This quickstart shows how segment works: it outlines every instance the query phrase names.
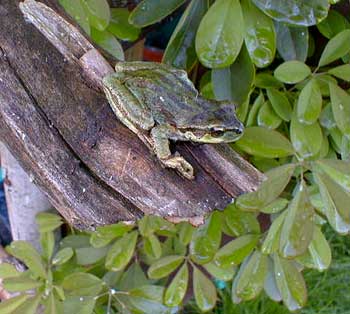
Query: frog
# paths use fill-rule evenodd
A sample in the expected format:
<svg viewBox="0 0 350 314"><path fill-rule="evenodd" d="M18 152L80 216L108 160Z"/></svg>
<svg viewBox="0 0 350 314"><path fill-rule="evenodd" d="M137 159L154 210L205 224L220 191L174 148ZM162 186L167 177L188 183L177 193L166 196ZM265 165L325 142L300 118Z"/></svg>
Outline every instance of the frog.
<svg viewBox="0 0 350 314"><path fill-rule="evenodd" d="M114 72L105 76L102 81L103 89L110 106L117 117L122 123L142 139L153 152L164 167L174 169L183 177L191 180L195 177L193 167L186 159L177 152L172 152L170 147L171 141L188 141L194 143L229 143L237 140L242 136L244 129L242 122L237 118L235 105L232 101L208 99L200 95L185 71L163 63L144 61L121 61L116 64Z"/></svg>

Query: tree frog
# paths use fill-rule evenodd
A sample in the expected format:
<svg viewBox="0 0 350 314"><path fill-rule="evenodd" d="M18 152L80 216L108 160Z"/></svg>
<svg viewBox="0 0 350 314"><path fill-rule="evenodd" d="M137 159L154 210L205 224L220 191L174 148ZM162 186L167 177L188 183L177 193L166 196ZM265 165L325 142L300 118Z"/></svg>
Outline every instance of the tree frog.
<svg viewBox="0 0 350 314"><path fill-rule="evenodd" d="M136 61L137 62L118 62L115 68L116 72L110 74L103 78L103 87L109 103L119 120L140 137L149 137L150 147L164 166L174 168L184 177L188 179L194 179L194 173L192 165L177 152L173 154L170 149L170 141L187 141L203 143L216 143L231 142L237 140L243 133L243 125L237 118L235 112L235 105L231 102L206 99L199 95L193 84L189 79L185 71L161 63Z"/></svg>

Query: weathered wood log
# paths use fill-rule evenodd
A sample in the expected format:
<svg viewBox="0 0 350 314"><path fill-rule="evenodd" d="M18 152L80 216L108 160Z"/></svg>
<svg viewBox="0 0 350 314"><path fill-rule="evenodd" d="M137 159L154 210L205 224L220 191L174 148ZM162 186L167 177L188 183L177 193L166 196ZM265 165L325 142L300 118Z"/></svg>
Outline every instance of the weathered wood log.
<svg viewBox="0 0 350 314"><path fill-rule="evenodd" d="M179 177L174 171L162 168L156 158L150 154L146 146L130 131L119 122L112 112L104 96L87 76L80 64L64 57L36 28L25 21L19 9L17 0L1 0L0 8L0 136L10 150L48 196L52 203L70 223L80 228L88 228L121 220L135 220L143 214L157 214L173 220L203 217L207 213L216 208L224 208L233 198L242 193L255 190L263 176L253 167L226 145L216 146L194 146L190 144L178 143L175 147L195 166L196 180L190 181ZM63 14L54 0L42 1ZM81 52L76 53L82 57L89 48L84 46Z"/></svg>

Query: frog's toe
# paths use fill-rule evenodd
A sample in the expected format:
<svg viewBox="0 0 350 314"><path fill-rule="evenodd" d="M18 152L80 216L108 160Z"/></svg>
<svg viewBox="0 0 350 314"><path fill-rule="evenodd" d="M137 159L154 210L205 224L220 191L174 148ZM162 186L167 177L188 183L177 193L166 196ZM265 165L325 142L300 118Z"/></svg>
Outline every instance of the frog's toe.
<svg viewBox="0 0 350 314"><path fill-rule="evenodd" d="M163 163L164 163L166 167L172 168L178 171L180 175L181 175L187 179L191 179L190 180L194 179L194 171L192 165L183 158L184 157L178 156L176 156L163 161Z"/></svg>

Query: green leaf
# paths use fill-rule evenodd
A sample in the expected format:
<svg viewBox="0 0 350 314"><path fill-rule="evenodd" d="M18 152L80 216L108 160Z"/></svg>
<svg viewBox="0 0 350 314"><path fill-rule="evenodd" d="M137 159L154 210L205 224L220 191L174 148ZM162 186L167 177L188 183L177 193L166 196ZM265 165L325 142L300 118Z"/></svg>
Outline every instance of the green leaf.
<svg viewBox="0 0 350 314"><path fill-rule="evenodd" d="M260 209L260 212L267 214L274 214L279 212L286 208L289 202L287 199L281 198L277 198L277 199L264 207Z"/></svg>
<svg viewBox="0 0 350 314"><path fill-rule="evenodd" d="M36 215L36 222L39 228L39 232L41 233L53 231L59 227L63 224L61 217L55 214L42 212Z"/></svg>
<svg viewBox="0 0 350 314"><path fill-rule="evenodd" d="M227 268L223 268L218 266L213 262L209 262L211 263L204 264L203 266L206 271L212 276L217 279L225 281L231 281L236 271L236 267L233 267L231 266Z"/></svg>
<svg viewBox="0 0 350 314"><path fill-rule="evenodd" d="M230 231L231 235L235 237L239 237L239 236L250 233L259 234L260 232L260 225L257 219L255 214L241 211L234 206L236 205L229 205L224 211L224 218L227 226Z"/></svg>
<svg viewBox="0 0 350 314"><path fill-rule="evenodd" d="M257 120L259 126L264 127L268 129L275 129L279 127L282 122L282 120L275 112L271 105L270 101L266 101L261 107L258 113Z"/></svg>
<svg viewBox="0 0 350 314"><path fill-rule="evenodd" d="M127 232L131 230L134 226L130 225L120 222L120 223L97 227L96 231L93 232L90 239L90 243L94 248L98 248L103 247L107 245L113 240L124 235Z"/></svg>
<svg viewBox="0 0 350 314"><path fill-rule="evenodd" d="M55 246L55 237L53 231L48 231L50 232L40 233L40 243L42 250L42 254L44 258L48 261L51 259Z"/></svg>
<svg viewBox="0 0 350 314"><path fill-rule="evenodd" d="M190 249L191 259L195 262L199 264L204 264L210 262L213 258L220 245L221 241L221 213L214 211L205 222L205 224L199 226L195 231L192 237L192 240L190 244Z"/></svg>
<svg viewBox="0 0 350 314"><path fill-rule="evenodd" d="M350 137L350 95L337 85L331 84L330 85L331 103L332 107L332 111L337 125L341 132L348 137Z"/></svg>
<svg viewBox="0 0 350 314"><path fill-rule="evenodd" d="M20 292L38 288L42 286L43 285L42 281L34 280L30 278L21 276L19 277L7 278L3 280L3 286L7 291L12 292Z"/></svg>
<svg viewBox="0 0 350 314"><path fill-rule="evenodd" d="M53 259L52 260L52 264L55 265L61 265L67 262L73 256L74 252L72 248L67 247L67 248L62 249L56 253Z"/></svg>
<svg viewBox="0 0 350 314"><path fill-rule="evenodd" d="M171 223L167 221L161 217L152 215L145 215L142 219L138 221L138 225L140 234L143 236L148 236L152 234L153 233L157 233L160 235L169 236L173 235L176 231L176 227Z"/></svg>
<svg viewBox="0 0 350 314"><path fill-rule="evenodd" d="M236 206L242 210L251 211L258 211L268 205L278 197L282 193L289 182L293 173L295 168L295 164L286 164L272 169L266 173L267 179L261 183L257 191L241 195L237 198L236 202Z"/></svg>
<svg viewBox="0 0 350 314"><path fill-rule="evenodd" d="M170 284L167 288L164 295L164 304L168 306L175 306L179 305L182 301L186 293L188 284L189 274L187 263L184 263L170 283Z"/></svg>
<svg viewBox="0 0 350 314"><path fill-rule="evenodd" d="M193 233L195 229L190 223L186 222L182 222L178 224L177 225L178 234L180 242L184 245L188 245L190 242L192 238Z"/></svg>
<svg viewBox="0 0 350 314"><path fill-rule="evenodd" d="M263 127L247 127L243 135L235 144L238 148L242 150L251 155L268 158L274 158L285 157L293 154L294 150L289 140L280 133L274 130L267 129Z"/></svg>
<svg viewBox="0 0 350 314"><path fill-rule="evenodd" d="M297 117L293 115L290 127L290 137L292 141L293 146L295 150L298 154L298 157L303 160L314 156L320 151L323 140L322 130L318 122L313 123L315 124L307 125L299 122Z"/></svg>
<svg viewBox="0 0 350 314"><path fill-rule="evenodd" d="M143 286L139 286L129 291L129 294L133 296L140 297L151 300L159 302L162 302L164 293L164 287L160 286L152 285L145 285Z"/></svg>
<svg viewBox="0 0 350 314"><path fill-rule="evenodd" d="M275 270L275 276L278 288L280 290L284 304L291 311L295 311L300 309L306 304L307 298L307 292L305 283L303 278L293 262L279 257L276 253L274 256Z"/></svg>
<svg viewBox="0 0 350 314"><path fill-rule="evenodd" d="M64 279L62 283L62 287L68 292L70 296L95 296L100 293L102 289L104 284L102 280L92 274L80 272L76 272L69 275Z"/></svg>
<svg viewBox="0 0 350 314"><path fill-rule="evenodd" d="M190 2L178 23L169 41L163 56L162 62L185 70L190 71L196 63L197 59L195 48L195 37L200 23L209 6L208 0L195 0Z"/></svg>
<svg viewBox="0 0 350 314"><path fill-rule="evenodd" d="M161 257L162 253L162 250L160 240L159 242L158 237L153 234L152 234L147 237L144 238L144 247L146 254L147 254L153 258L157 259Z"/></svg>
<svg viewBox="0 0 350 314"><path fill-rule="evenodd" d="M306 1L302 0L290 0L286 1L274 0L253 0L254 3L269 16L278 21L285 22L294 25L310 26L318 23L326 17L328 13L329 5L328 0L310 0Z"/></svg>
<svg viewBox="0 0 350 314"><path fill-rule="evenodd" d="M107 31L100 31L94 28L92 28L91 33L91 37L93 41L118 60L123 61L124 59L124 54L123 49L121 45L117 39L110 33Z"/></svg>
<svg viewBox="0 0 350 314"><path fill-rule="evenodd" d="M84 9L89 21L90 25L94 28L100 31L104 31L108 25L110 20L110 9L107 0L81 0L81 3Z"/></svg>
<svg viewBox="0 0 350 314"><path fill-rule="evenodd" d="M137 6L131 13L129 18L129 22L134 25L138 27L144 27L158 22L167 16L174 11L183 4L186 0L169 0L165 1L151 0L142 0Z"/></svg>
<svg viewBox="0 0 350 314"><path fill-rule="evenodd" d="M290 121L292 113L292 108L288 99L285 95L285 93L281 92L274 88L271 88L267 89L267 94L272 106L274 110L279 116L281 118L285 121Z"/></svg>
<svg viewBox="0 0 350 314"><path fill-rule="evenodd" d="M106 257L106 261L105 265L107 269L114 271L118 271L123 269L130 261L133 256L135 249L137 241L138 235L138 231L133 231L123 236L121 239L120 239L115 242L108 252Z"/></svg>
<svg viewBox="0 0 350 314"><path fill-rule="evenodd" d="M345 81L350 82L350 64L344 64L328 70L328 73L336 77Z"/></svg>
<svg viewBox="0 0 350 314"><path fill-rule="evenodd" d="M231 65L235 60L240 52L243 41L243 32L244 24L242 12L239 0L217 0L209 9L203 18L199 26L196 37L195 43L197 55L202 64L210 68L222 68Z"/></svg>
<svg viewBox="0 0 350 314"><path fill-rule="evenodd" d="M159 279L167 276L171 273L183 262L184 258L184 256L174 255L169 255L171 256L166 256L159 259L150 266L147 273L149 278L154 279Z"/></svg>
<svg viewBox="0 0 350 314"><path fill-rule="evenodd" d="M11 312L13 314L35 314L37 313L37 309L39 305L42 298L42 295L40 294L28 299L18 307L17 307L15 311ZM0 311L2 313L1 311L0 309Z"/></svg>
<svg viewBox="0 0 350 314"><path fill-rule="evenodd" d="M0 313L3 314L11 314L22 304L30 297L27 295L18 295L20 296L13 297L7 300L2 301L0 304Z"/></svg>
<svg viewBox="0 0 350 314"><path fill-rule="evenodd" d="M331 179L342 187L345 191L350 192L350 162L330 159L324 159L322 160L318 160L316 164L313 165L316 166L328 175Z"/></svg>
<svg viewBox="0 0 350 314"><path fill-rule="evenodd" d="M275 56L276 46L276 38L274 26L272 20L268 17L262 12L249 0L244 0L241 2L243 14L245 30L244 34L244 38L250 57L256 66L261 68L269 65L273 60ZM260 23L256 23L257 20Z"/></svg>
<svg viewBox="0 0 350 314"><path fill-rule="evenodd" d="M340 188L338 184L330 179L327 175L317 172L317 168L314 168L313 175L316 182L320 191L321 198L323 202L324 206L324 210L326 214L328 220L330 224L338 233L343 234L348 234L350 231L350 221L349 216L348 205L350 201L350 197L348 193Z"/></svg>
<svg viewBox="0 0 350 314"><path fill-rule="evenodd" d="M320 74L313 78L317 81L321 91L322 96L329 96L330 94L330 92L329 87L330 83L335 84L337 84L337 80L331 76L327 74Z"/></svg>
<svg viewBox="0 0 350 314"><path fill-rule="evenodd" d="M324 66L342 57L347 54L350 50L350 30L345 30L339 33L328 42L323 52L319 61L319 67Z"/></svg>
<svg viewBox="0 0 350 314"><path fill-rule="evenodd" d="M291 258L304 254L313 238L314 216L314 211L310 203L307 193L306 185L302 182L300 183L294 196L287 209L287 214L282 227L280 239L280 251L284 258Z"/></svg>
<svg viewBox="0 0 350 314"><path fill-rule="evenodd" d="M274 271L274 262L272 258L268 257L268 265L264 286L264 290L270 299L271 299L276 302L278 302L282 301L282 297L280 292L277 286L277 284Z"/></svg>
<svg viewBox="0 0 350 314"><path fill-rule="evenodd" d="M242 271L239 279L237 283L236 292L238 296L244 300L251 300L258 296L262 290L264 285L265 277L267 273L267 257L257 250L247 257L247 263L241 264Z"/></svg>
<svg viewBox="0 0 350 314"><path fill-rule="evenodd" d="M283 63L276 68L274 72L274 76L280 81L289 84L294 84L302 81L308 77L310 74L311 76L311 71L309 67L304 63L296 60L292 61L287 61Z"/></svg>
<svg viewBox="0 0 350 314"><path fill-rule="evenodd" d="M307 124L312 124L316 122L321 112L322 106L322 97L320 89L316 80L311 79L302 90L299 96L297 104L297 115L300 122Z"/></svg>
<svg viewBox="0 0 350 314"><path fill-rule="evenodd" d="M129 18L129 13L128 9L124 8L112 8L111 11L111 16L109 26L108 24L107 30L118 38L122 40L129 41L133 41L137 39L140 33L140 29L130 24L128 20Z"/></svg>
<svg viewBox="0 0 350 314"><path fill-rule="evenodd" d="M197 267L193 267L193 284L194 294L195 300L197 305L202 312L211 310L215 306L217 299L217 295L215 287L211 280L200 271Z"/></svg>
<svg viewBox="0 0 350 314"><path fill-rule="evenodd" d="M55 293L50 293L47 299L47 301L45 305L45 314L63 314L63 306L62 302L60 302L54 294Z"/></svg>
<svg viewBox="0 0 350 314"><path fill-rule="evenodd" d="M82 5L81 0L59 0L59 3L69 15L75 19L75 20L85 32L88 35L90 35L90 26L88 18Z"/></svg>
<svg viewBox="0 0 350 314"><path fill-rule="evenodd" d="M120 280L118 280L118 288L121 290L125 291L129 291L133 289L139 289L137 288L143 287L149 284L149 282L146 276L139 263L139 262L135 261L135 262L131 264L132 265L128 267L127 271L122 271L122 276Z"/></svg>
<svg viewBox="0 0 350 314"><path fill-rule="evenodd" d="M265 238L261 248L262 253L268 255L275 252L279 249L279 245L281 232L284 221L287 214L287 211L283 211L278 217L274 219L270 227L269 228L267 235Z"/></svg>
<svg viewBox="0 0 350 314"><path fill-rule="evenodd" d="M257 73L255 77L255 86L259 88L280 88L284 85L273 76L269 73L265 72L259 72L261 73Z"/></svg>
<svg viewBox="0 0 350 314"><path fill-rule="evenodd" d="M319 227L315 227L314 230L312 242L310 244L307 252L303 255L297 258L297 261L303 265L309 268L313 268L322 271L326 270L330 265L332 257L331 254L331 250L328 242L325 238L322 232Z"/></svg>
<svg viewBox="0 0 350 314"><path fill-rule="evenodd" d="M336 35L340 32L347 28L349 28L349 23L345 17L341 14L335 10L329 10L327 18L322 21L321 23L317 24L317 27L321 34L327 38L330 39Z"/></svg>
<svg viewBox="0 0 350 314"><path fill-rule="evenodd" d="M247 99L253 83L254 81L255 69L250 58L247 50L244 44L238 56L234 63L229 67L224 68L220 69L214 69L212 72L212 81L215 95L217 100L229 100L241 106Z"/></svg>
<svg viewBox="0 0 350 314"><path fill-rule="evenodd" d="M217 266L222 268L226 268L237 265L241 263L245 257L249 255L256 245L259 239L259 235L253 235L245 235L237 238L231 241L219 249L215 256L214 261Z"/></svg>
<svg viewBox="0 0 350 314"><path fill-rule="evenodd" d="M84 297L74 296L72 297L68 297L64 302L64 313L85 314L92 314L94 310L96 302L96 299L93 297Z"/></svg>
<svg viewBox="0 0 350 314"><path fill-rule="evenodd" d="M21 273L11 264L5 263L1 263L0 266L0 278L3 279L9 278L12 277L16 277L20 275Z"/></svg>
<svg viewBox="0 0 350 314"><path fill-rule="evenodd" d="M251 126L256 124L256 120L257 114L261 106L263 105L264 101L264 96L262 92L260 92L259 96L256 98L249 112L247 119L246 126Z"/></svg>
<svg viewBox="0 0 350 314"><path fill-rule="evenodd" d="M80 248L75 249L76 261L77 265L82 265L84 266L91 265L99 261L106 256L106 255L108 251L109 247L98 248L94 248L90 246L86 247Z"/></svg>
<svg viewBox="0 0 350 314"><path fill-rule="evenodd" d="M15 257L24 262L31 272L36 276L42 278L46 278L46 270L44 265L42 259L39 254L29 242L23 241L13 241L6 249L11 255Z"/></svg>
<svg viewBox="0 0 350 314"><path fill-rule="evenodd" d="M277 38L277 49L280 56L286 61L297 60L305 63L308 53L309 43L309 35L308 28L302 26L300 27L290 26L284 23L276 22L275 20L275 27Z"/></svg>
<svg viewBox="0 0 350 314"><path fill-rule="evenodd" d="M327 129L332 129L336 127L336 124L332 110L331 103L328 103L323 109L320 115L319 121L321 126Z"/></svg>

